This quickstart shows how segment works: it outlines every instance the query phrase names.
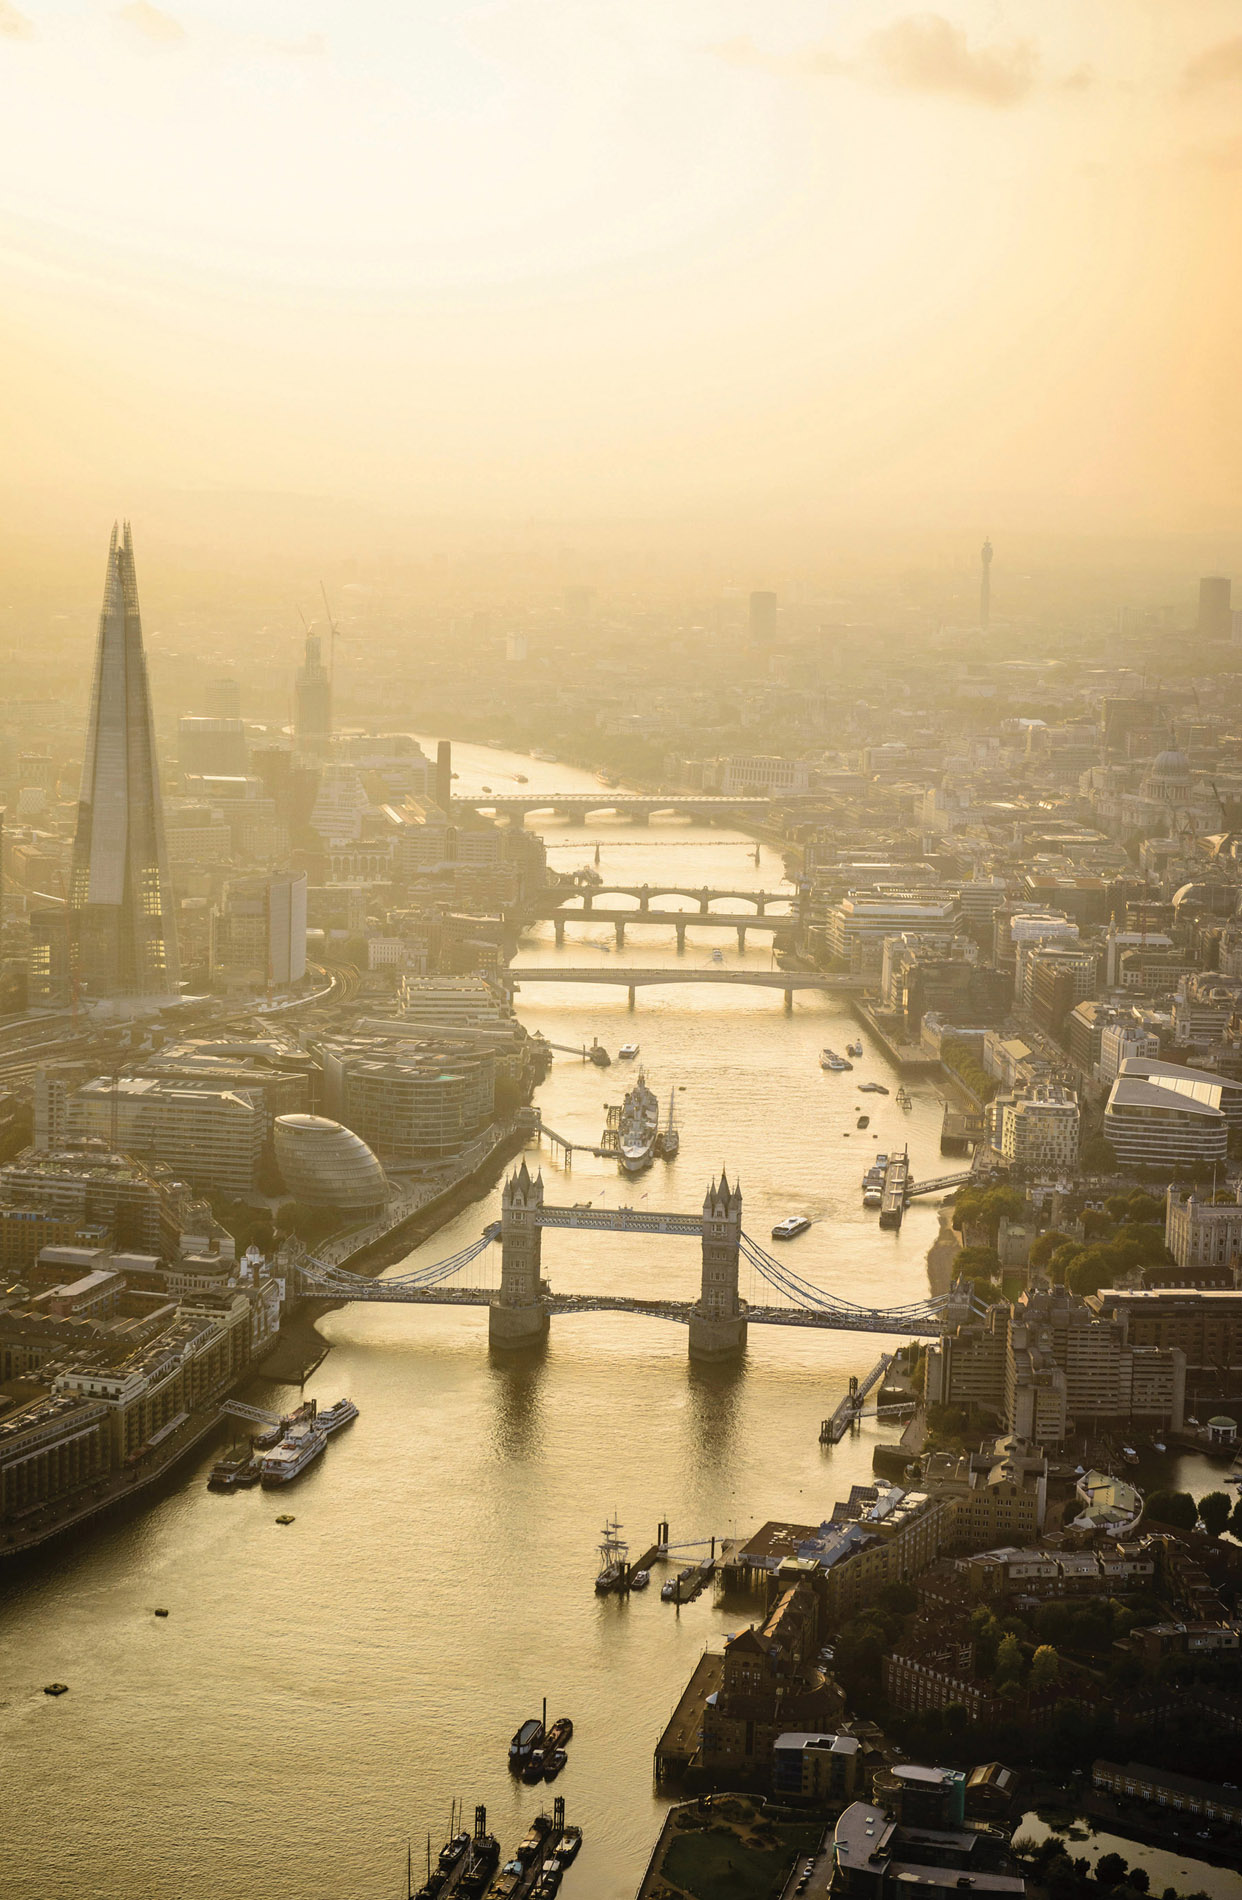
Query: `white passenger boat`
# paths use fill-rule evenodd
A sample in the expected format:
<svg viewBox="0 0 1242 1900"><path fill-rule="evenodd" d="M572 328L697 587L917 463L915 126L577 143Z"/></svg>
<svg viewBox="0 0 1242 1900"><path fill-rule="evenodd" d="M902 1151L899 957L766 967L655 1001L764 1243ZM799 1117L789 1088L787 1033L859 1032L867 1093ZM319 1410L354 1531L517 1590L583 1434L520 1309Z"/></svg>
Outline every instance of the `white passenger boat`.
<svg viewBox="0 0 1242 1900"><path fill-rule="evenodd" d="M339 1400L331 1407L317 1411L315 1425L329 1437L359 1416L359 1408L349 1398Z"/></svg>
<svg viewBox="0 0 1242 1900"><path fill-rule="evenodd" d="M328 1437L313 1424L304 1424L293 1428L274 1449L266 1453L261 1463L261 1481L264 1487L287 1484L300 1475L326 1448Z"/></svg>

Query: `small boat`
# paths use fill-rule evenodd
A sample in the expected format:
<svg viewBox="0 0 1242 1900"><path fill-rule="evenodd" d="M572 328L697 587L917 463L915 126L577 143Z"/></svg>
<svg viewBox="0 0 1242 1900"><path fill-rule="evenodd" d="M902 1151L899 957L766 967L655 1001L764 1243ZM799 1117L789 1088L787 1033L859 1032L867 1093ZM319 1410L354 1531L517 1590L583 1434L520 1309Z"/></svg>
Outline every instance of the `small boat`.
<svg viewBox="0 0 1242 1900"><path fill-rule="evenodd" d="M68 1685L58 1682L54 1682L44 1686L44 1695L54 1697L59 1697L68 1692Z"/></svg>
<svg viewBox="0 0 1242 1900"><path fill-rule="evenodd" d="M1121 1450L1121 1454L1124 1461L1127 1465L1136 1465L1139 1461L1138 1452L1132 1447L1123 1443Z"/></svg>
<svg viewBox="0 0 1242 1900"><path fill-rule="evenodd" d="M534 1785L543 1779L545 1763L545 1750L541 1747L535 1747L521 1769L521 1778L524 1783Z"/></svg>
<svg viewBox="0 0 1242 1900"><path fill-rule="evenodd" d="M491 795L491 788L484 784L481 788L481 792L487 795Z"/></svg>
<svg viewBox="0 0 1242 1900"><path fill-rule="evenodd" d="M857 1085L861 1092L878 1093L886 1096L890 1094L889 1088L883 1084L873 1081L868 1082Z"/></svg>
<svg viewBox="0 0 1242 1900"><path fill-rule="evenodd" d="M618 1060L631 1060L637 1058L640 1046L636 1043L625 1043L618 1049Z"/></svg>
<svg viewBox="0 0 1242 1900"><path fill-rule="evenodd" d="M775 1225L771 1231L771 1237L775 1240L788 1240L799 1236L810 1228L812 1223L809 1217L802 1215L788 1216Z"/></svg>
<svg viewBox="0 0 1242 1900"><path fill-rule="evenodd" d="M582 1832L580 1827L572 1825L564 1829L557 1850L557 1857L564 1865L568 1865L575 1857L581 1845Z"/></svg>
<svg viewBox="0 0 1242 1900"><path fill-rule="evenodd" d="M285 1513L277 1516L275 1522L279 1525L285 1526L296 1522L295 1517L291 1514Z"/></svg>
<svg viewBox="0 0 1242 1900"><path fill-rule="evenodd" d="M509 1748L509 1766L512 1771L521 1772L536 1746L542 1747L544 1736L544 1727L541 1719L532 1717L526 1720L512 1738Z"/></svg>
<svg viewBox="0 0 1242 1900"><path fill-rule="evenodd" d="M359 1407L347 1398L338 1401L330 1407L318 1412L315 1421L318 1429L330 1436L354 1420L359 1416Z"/></svg>
<svg viewBox="0 0 1242 1900"><path fill-rule="evenodd" d="M1167 1449L1165 1443L1159 1440L1153 1440L1153 1449L1160 1454L1164 1454Z"/></svg>
<svg viewBox="0 0 1242 1900"><path fill-rule="evenodd" d="M645 1590L650 1584L650 1573L645 1570L636 1570L630 1577L630 1590Z"/></svg>
<svg viewBox="0 0 1242 1900"><path fill-rule="evenodd" d="M869 1125L870 1117L866 1113L859 1115L856 1126L860 1129L866 1129Z"/></svg>
<svg viewBox="0 0 1242 1900"><path fill-rule="evenodd" d="M857 1040L847 1045L847 1055L852 1058L856 1059L861 1058L864 1054L864 1048L861 1041Z"/></svg>
<svg viewBox="0 0 1242 1900"><path fill-rule="evenodd" d="M554 1780L567 1763L567 1755L565 1749L555 1749L550 1751L546 1751L543 1766L543 1776L546 1781Z"/></svg>
<svg viewBox="0 0 1242 1900"><path fill-rule="evenodd" d="M913 1105L911 1097L903 1084L898 1089L895 1099L897 1106L904 1110L911 1110Z"/></svg>
<svg viewBox="0 0 1242 1900"><path fill-rule="evenodd" d="M518 773L514 775L515 782L519 784L525 784L529 782L527 774Z"/></svg>
<svg viewBox="0 0 1242 1900"><path fill-rule="evenodd" d="M882 1201L882 1190L877 1187L869 1187L863 1193L863 1204L865 1208L872 1209L880 1208Z"/></svg>
<svg viewBox="0 0 1242 1900"><path fill-rule="evenodd" d="M213 1464L206 1487L214 1491L231 1491L240 1487L247 1487L258 1482L260 1475L260 1462L248 1455L220 1459Z"/></svg>

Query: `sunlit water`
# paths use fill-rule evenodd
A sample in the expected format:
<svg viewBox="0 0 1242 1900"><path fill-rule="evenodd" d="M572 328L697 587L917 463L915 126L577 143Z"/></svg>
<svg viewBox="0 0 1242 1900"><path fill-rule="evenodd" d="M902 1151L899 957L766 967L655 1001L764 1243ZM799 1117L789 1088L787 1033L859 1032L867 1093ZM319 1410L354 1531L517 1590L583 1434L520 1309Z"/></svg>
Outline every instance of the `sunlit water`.
<svg viewBox="0 0 1242 1900"><path fill-rule="evenodd" d="M148 1512L93 1532L2 1586L0 1640L7 1894L13 1900L152 1900L209 1893L214 1900L349 1900L403 1893L406 1840L443 1839L453 1797L484 1802L503 1843L514 1843L544 1794L512 1782L505 1767L509 1735L543 1698L577 1724L568 1767L556 1785L587 1838L565 1894L629 1900L659 1824L651 1750L699 1652L739 1622L708 1597L677 1613L652 1590L627 1602L593 1595L598 1531L614 1509L639 1550L667 1516L676 1542L744 1531L771 1516L814 1522L871 1470L874 1420L830 1453L818 1445L819 1423L886 1342L874 1335L754 1326L743 1366L706 1372L689 1367L682 1328L623 1314L557 1318L544 1354L510 1364L488 1358L484 1312L357 1306L322 1322L334 1349L309 1388L325 1401L348 1391L362 1415L290 1494L207 1494L205 1458ZM556 1041L641 1042L641 1060L664 1105L676 1089L680 1158L624 1183L612 1163L579 1155L568 1172L542 1151L548 1201L696 1210L719 1167L741 1177L747 1231L766 1242L773 1221L798 1210L817 1224L780 1256L805 1277L854 1301L887 1306L922 1297L936 1211L919 1203L894 1235L861 1210L859 1176L874 1151L909 1141L915 1175L938 1172L939 1096L918 1082L912 1113L856 1089L860 1080L898 1081L871 1047L854 1074L823 1074L817 1052L857 1033L844 1001L801 996L787 1017L778 991L689 988L643 990L632 1014L623 990L547 986L518 995L521 1017ZM781 859L734 834L668 823L645 830L594 820L585 831L546 833L558 869L586 862L601 837L601 874L631 885L676 875L698 885L775 889ZM693 1296L698 1284L696 1242L569 1231L544 1235L544 1270L555 1289ZM596 1140L629 1075L560 1056L539 1097L547 1123L565 1136ZM503 786L508 771L557 789L594 783L581 773L461 746L461 784ZM548 926L524 944L519 963L616 961L605 926L580 926L557 952ZM457 1250L498 1213L498 1190L438 1232L417 1257L429 1262ZM672 931L633 927L623 960L673 964ZM740 962L732 936L691 932L682 965ZM744 961L769 967L769 938L756 934ZM71 1685L59 1701L40 1693L53 1678ZM743 1294L766 1298L744 1267ZM497 1248L474 1271L496 1275Z"/></svg>

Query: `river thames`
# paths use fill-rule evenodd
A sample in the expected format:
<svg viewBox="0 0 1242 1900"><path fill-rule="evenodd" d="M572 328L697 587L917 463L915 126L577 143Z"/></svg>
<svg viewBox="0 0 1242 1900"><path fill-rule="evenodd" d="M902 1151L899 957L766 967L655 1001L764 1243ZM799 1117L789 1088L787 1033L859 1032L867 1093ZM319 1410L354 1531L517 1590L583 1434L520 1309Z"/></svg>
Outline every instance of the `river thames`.
<svg viewBox="0 0 1242 1900"><path fill-rule="evenodd" d="M0 1585L7 1896L12 1900L153 1900L206 1895L223 1900L393 1900L404 1891L406 1842L444 1839L453 1798L483 1803L503 1846L512 1846L548 1792L516 1785L505 1767L509 1735L542 1701L575 1721L568 1767L555 1785L586 1841L564 1889L568 1900L631 1900L663 1813L652 1787L652 1747L699 1653L739 1623L707 1597L677 1612L652 1590L627 1601L593 1595L600 1529L614 1511L637 1551L668 1518L674 1543L747 1532L769 1517L817 1523L871 1468L875 1421L829 1452L819 1445L819 1424L887 1342L873 1335L752 1327L744 1364L729 1370L690 1368L682 1328L621 1313L555 1318L545 1352L511 1363L488 1357L484 1311L365 1306L333 1312L320 1324L333 1349L307 1389L324 1401L349 1393L362 1415L287 1497L208 1494L205 1455L150 1510L87 1533ZM816 1224L781 1256L803 1276L856 1302L896 1305L924 1296L936 1209L917 1203L896 1235L861 1209L859 1176L874 1152L909 1141L914 1176L938 1172L939 1094L918 1082L910 1112L856 1084L898 1081L871 1046L853 1074L822 1073L817 1053L858 1033L844 1001L801 995L787 1016L778 991L689 987L641 990L632 1014L623 989L545 985L517 994L521 1019L558 1042L634 1040L663 1104L675 1089L681 1154L627 1183L609 1161L578 1156L568 1172L541 1150L548 1200L697 1211L712 1174L741 1175L745 1229L762 1241L783 1214L805 1211ZM568 871L594 855L606 880L777 889L781 857L736 834L657 820L648 830L601 818L576 831L545 829L551 865ZM544 1235L544 1273L556 1290L693 1297L700 1269L694 1240L569 1232ZM537 1099L551 1128L593 1142L631 1075L559 1056ZM461 787L591 787L589 774L465 746L454 748ZM556 950L549 924L525 940L517 964L615 959L607 926L582 924ZM498 1212L499 1188L437 1232L412 1258L432 1262L468 1243ZM681 966L740 961L732 934L691 929ZM625 962L673 963L672 930L631 926ZM754 934L744 961L768 968L769 936ZM40 1693L55 1678L71 1686L60 1700Z"/></svg>

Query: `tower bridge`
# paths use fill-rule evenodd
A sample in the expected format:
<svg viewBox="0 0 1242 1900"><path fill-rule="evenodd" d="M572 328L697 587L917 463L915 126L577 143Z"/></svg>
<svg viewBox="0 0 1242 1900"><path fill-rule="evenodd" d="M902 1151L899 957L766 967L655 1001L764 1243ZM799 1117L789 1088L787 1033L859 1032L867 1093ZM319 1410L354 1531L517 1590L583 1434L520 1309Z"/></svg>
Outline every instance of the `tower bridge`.
<svg viewBox="0 0 1242 1900"><path fill-rule="evenodd" d="M894 1308L867 1308L829 1294L800 1278L743 1232L741 1187L723 1174L709 1185L700 1214L626 1208L560 1207L545 1204L542 1174L531 1176L525 1160L504 1184L500 1220L489 1224L478 1240L446 1259L387 1279L368 1279L307 1255L294 1266L296 1288L305 1297L343 1301L488 1307L490 1346L516 1350L542 1342L553 1314L621 1311L685 1324L692 1360L730 1360L744 1352L750 1323L938 1337L942 1315L951 1302L970 1310L974 1296L964 1292ZM700 1239L702 1266L697 1300L553 1291L543 1276L542 1241L544 1230L571 1229L695 1237ZM502 1243L499 1289L450 1283L498 1239ZM744 1256L776 1297L762 1305L748 1303L739 1292L740 1261Z"/></svg>

